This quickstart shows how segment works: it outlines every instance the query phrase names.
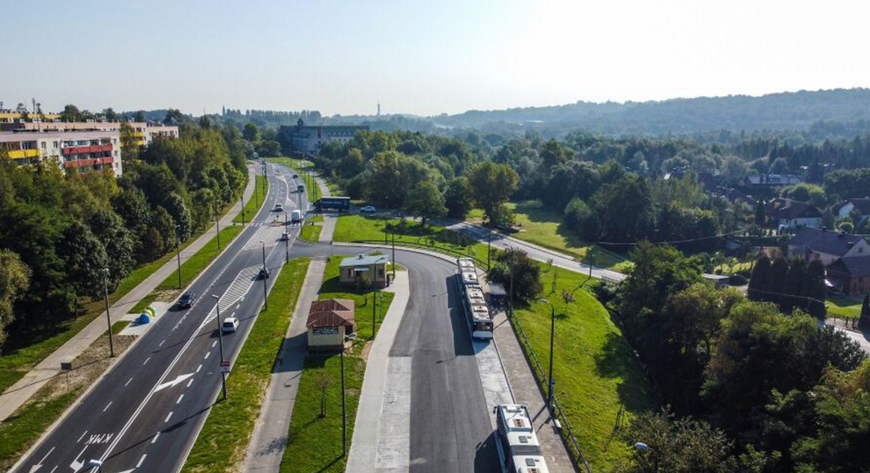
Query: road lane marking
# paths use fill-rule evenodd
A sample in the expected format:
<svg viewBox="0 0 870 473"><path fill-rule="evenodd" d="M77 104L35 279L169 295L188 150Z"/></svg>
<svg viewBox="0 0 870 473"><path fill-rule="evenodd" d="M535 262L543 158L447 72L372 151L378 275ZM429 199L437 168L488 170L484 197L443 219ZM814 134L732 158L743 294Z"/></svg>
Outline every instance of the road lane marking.
<svg viewBox="0 0 870 473"><path fill-rule="evenodd" d="M174 412L170 411L166 418L164 422L168 422L170 419L173 413Z"/></svg>
<svg viewBox="0 0 870 473"><path fill-rule="evenodd" d="M143 363L143 365L147 364L148 362L151 358L150 355Z"/></svg>
<svg viewBox="0 0 870 473"><path fill-rule="evenodd" d="M185 387L189 388L192 384L194 380L192 377L188 382L187 386Z"/></svg>
<svg viewBox="0 0 870 473"><path fill-rule="evenodd" d="M213 349L217 343L217 341L214 341L212 345L211 346Z"/></svg>
<svg viewBox="0 0 870 473"><path fill-rule="evenodd" d="M50 454L54 451L56 447L52 447L46 454L37 464L32 466L30 470L30 473L34 473L41 468L43 463Z"/></svg>
<svg viewBox="0 0 870 473"><path fill-rule="evenodd" d="M176 404L179 404L182 400L184 396L184 394L181 394L178 399L177 398Z"/></svg>
<svg viewBox="0 0 870 473"><path fill-rule="evenodd" d="M75 472L77 472L84 466L84 462L81 462L78 460L83 454L88 447L88 445L86 445L75 458L71 464L69 465L71 469Z"/></svg>
<svg viewBox="0 0 870 473"><path fill-rule="evenodd" d="M124 387L128 386L133 379L133 377L132 377L125 383Z"/></svg>
<svg viewBox="0 0 870 473"><path fill-rule="evenodd" d="M78 438L77 442L78 444L87 433L89 431L85 430L83 434Z"/></svg>
<svg viewBox="0 0 870 473"><path fill-rule="evenodd" d="M141 466L147 456L147 454L143 454L139 461L138 462L136 466L137 469Z"/></svg>
<svg viewBox="0 0 870 473"><path fill-rule="evenodd" d="M176 385L181 383L194 374L190 373L189 374L185 374L177 376L174 380L167 382L161 384L157 386L154 392L156 392L169 387L173 387Z"/></svg>
<svg viewBox="0 0 870 473"><path fill-rule="evenodd" d="M165 339L161 341L159 345L159 347L162 347L165 342Z"/></svg>
<svg viewBox="0 0 870 473"><path fill-rule="evenodd" d="M155 435L151 442L151 444L157 443L156 442L161 433L161 431L158 431Z"/></svg>
<svg viewBox="0 0 870 473"><path fill-rule="evenodd" d="M109 407L111 406L113 401L110 401L106 406L103 411L104 412L106 412Z"/></svg>
<svg viewBox="0 0 870 473"><path fill-rule="evenodd" d="M205 355L204 359L208 359L210 355L210 352L207 352Z"/></svg>
<svg viewBox="0 0 870 473"><path fill-rule="evenodd" d="M196 372L197 373L201 370L202 366L202 364L201 364L197 367Z"/></svg>
<svg viewBox="0 0 870 473"><path fill-rule="evenodd" d="M50 473L54 473L55 471L58 467L59 466L55 466L50 472Z"/></svg>

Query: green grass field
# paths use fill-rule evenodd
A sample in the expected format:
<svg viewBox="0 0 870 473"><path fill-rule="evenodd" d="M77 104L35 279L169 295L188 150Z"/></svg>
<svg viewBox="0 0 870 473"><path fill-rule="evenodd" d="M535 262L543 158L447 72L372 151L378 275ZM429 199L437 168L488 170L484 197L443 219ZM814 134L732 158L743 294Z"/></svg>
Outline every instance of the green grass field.
<svg viewBox="0 0 870 473"><path fill-rule="evenodd" d="M596 266L613 269L618 263L626 261L626 257L584 241L562 223L562 216L536 200L516 202L510 202L506 205L515 213L515 225L520 230L510 236L559 252L585 262L591 261L589 252L592 249L591 262ZM483 219L483 211L475 208L468 216L468 220L475 223L481 223Z"/></svg>
<svg viewBox="0 0 870 473"><path fill-rule="evenodd" d="M253 194L250 199L246 201L243 210L245 223L250 222L252 218L256 215L262 205L263 201L262 195L268 195L268 180L261 175L257 175L255 192L258 194L256 198ZM233 222L237 223L241 223L243 218L242 211L234 218Z"/></svg>
<svg viewBox="0 0 870 473"><path fill-rule="evenodd" d="M322 230L322 226L318 225L304 225L300 233L299 238L306 241L316 243Z"/></svg>
<svg viewBox="0 0 870 473"><path fill-rule="evenodd" d="M545 296L556 306L554 365L555 392L587 460L595 471L610 471L618 462L627 458L631 452L620 442L613 438L614 426L619 410L622 405L629 418L634 414L655 408L654 396L630 347L604 307L583 287L573 293L576 301L566 304L561 295L563 290L571 292L587 280L587 276L557 268L542 274ZM534 302L529 307L517 308L516 314L546 374L548 368L551 308L548 303ZM557 271L556 293L549 295L553 278L553 270ZM548 383L536 373L542 386Z"/></svg>
<svg viewBox="0 0 870 473"><path fill-rule="evenodd" d="M853 298L842 296L834 296L828 295L826 298L827 313L829 317L848 319L859 319L862 307L863 299L859 298Z"/></svg>
<svg viewBox="0 0 870 473"><path fill-rule="evenodd" d="M345 214L339 217L333 238L337 242L348 242L368 240L376 240L383 243L385 236L384 231L385 225L394 226L396 234L395 239L397 246L406 243L410 246L416 246L420 244L436 245L443 248L471 255L483 261L487 260L487 245L463 236L455 232L433 225L422 226L416 223L404 221L405 227L398 226L403 222L398 219L383 219L379 217ZM393 240L390 236L387 245Z"/></svg>
<svg viewBox="0 0 870 473"><path fill-rule="evenodd" d="M336 298L353 300L355 305L355 318L357 326L357 338L361 341L366 341L372 339L372 317L373 313L372 304L372 290L358 290L350 286L342 285L339 281L339 267L342 257L333 257L327 264L318 299L320 300ZM378 324L382 321L391 303L394 296L393 292L377 291L378 302L375 314Z"/></svg>
<svg viewBox="0 0 870 473"><path fill-rule="evenodd" d="M297 259L289 262L281 272L268 298L269 309L261 311L227 379L228 400L215 403L183 468L184 472L218 472L239 471L248 444L259 414L262 400L271 378L272 367L289 325L309 263L310 259Z"/></svg>

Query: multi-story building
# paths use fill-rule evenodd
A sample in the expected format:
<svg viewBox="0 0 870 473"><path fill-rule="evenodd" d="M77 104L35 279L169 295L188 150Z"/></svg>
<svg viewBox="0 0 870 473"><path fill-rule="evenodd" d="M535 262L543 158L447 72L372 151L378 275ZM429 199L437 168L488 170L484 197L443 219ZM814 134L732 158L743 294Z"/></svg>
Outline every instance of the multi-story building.
<svg viewBox="0 0 870 473"><path fill-rule="evenodd" d="M111 169L118 177L123 171L119 132L115 130L61 131L35 131L0 132L0 146L6 149L9 158L22 165L31 164L41 161L56 162L67 172L83 173L93 170Z"/></svg>
<svg viewBox="0 0 870 473"><path fill-rule="evenodd" d="M303 119L299 119L296 126L281 126L278 133L278 138L285 147L289 147L291 151L302 153L308 155L316 154L324 143L329 142L335 142L344 143L350 141L354 136L357 131L368 130L368 126L345 125L337 126L328 126L324 125L310 126L304 125Z"/></svg>
<svg viewBox="0 0 870 473"><path fill-rule="evenodd" d="M105 131L120 131L123 123L115 121L103 121L95 120L83 122L66 122L57 120L51 121L19 121L0 122L0 130L7 131L80 131L92 130ZM131 128L139 146L149 145L154 139L163 138L177 138L179 134L179 126L147 122L128 122Z"/></svg>

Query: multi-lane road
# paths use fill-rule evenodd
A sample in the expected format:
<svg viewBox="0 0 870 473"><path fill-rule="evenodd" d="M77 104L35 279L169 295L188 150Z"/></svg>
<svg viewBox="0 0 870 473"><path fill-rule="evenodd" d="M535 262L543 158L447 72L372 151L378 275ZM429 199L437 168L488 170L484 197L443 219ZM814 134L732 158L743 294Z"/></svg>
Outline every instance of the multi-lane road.
<svg viewBox="0 0 870 473"><path fill-rule="evenodd" d="M74 472L96 470L87 466L91 460L102 461L102 472L171 472L180 470L213 403L220 402L221 374L217 321L231 315L241 319L238 332L223 336L223 358L231 360L237 355L264 301L264 285L257 275L265 260L273 275L265 283L270 287L282 265L288 245L291 257L360 253L368 249L296 243L298 228L290 227L290 244L280 241L284 226L274 222L278 214L271 211L278 202L289 212L298 205L308 208L304 193L294 193L297 183L292 178L292 169L268 163L269 192L264 205L251 223L188 289L201 296L189 310L171 310L164 314L48 435L18 465L15 471ZM459 296L453 283L454 265L430 256L397 250L397 259L409 269L411 297L390 354L411 359L410 435L407 441L410 472L444 472L497 471L498 461L493 443L492 428ZM219 305L220 319L215 316Z"/></svg>

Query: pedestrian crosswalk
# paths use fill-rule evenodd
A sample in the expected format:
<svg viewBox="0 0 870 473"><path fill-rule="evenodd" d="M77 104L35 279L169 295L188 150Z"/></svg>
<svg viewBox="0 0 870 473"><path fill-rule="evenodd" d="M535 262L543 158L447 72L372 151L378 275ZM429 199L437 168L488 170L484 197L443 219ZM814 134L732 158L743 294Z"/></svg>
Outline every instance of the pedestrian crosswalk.
<svg viewBox="0 0 870 473"><path fill-rule="evenodd" d="M227 290L219 299L219 306L224 310L228 310L245 296L251 288L260 269L259 265L243 269L235 278ZM203 323L204 325L213 320L217 313L217 304L210 312Z"/></svg>

